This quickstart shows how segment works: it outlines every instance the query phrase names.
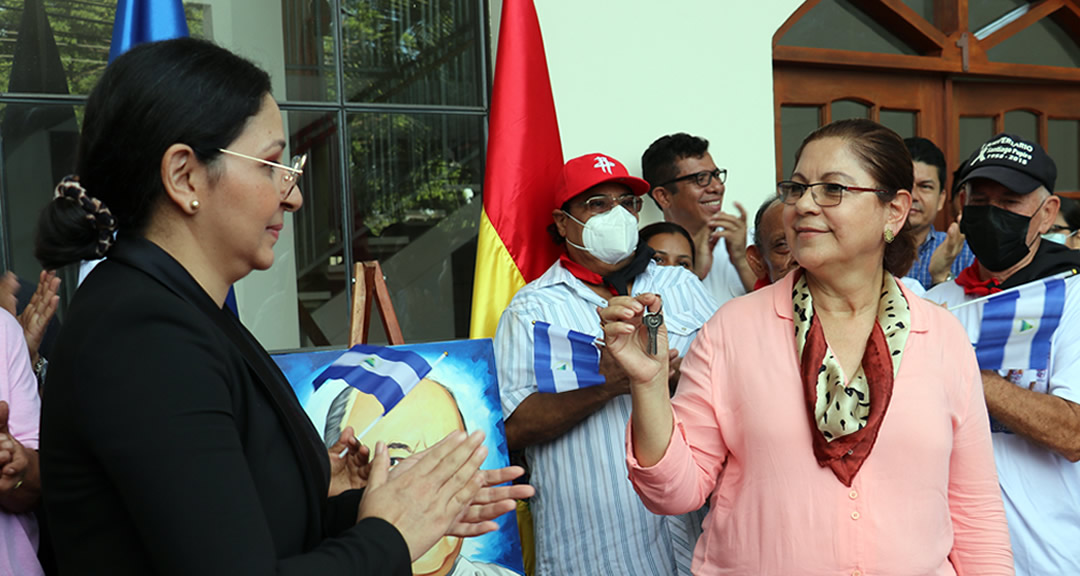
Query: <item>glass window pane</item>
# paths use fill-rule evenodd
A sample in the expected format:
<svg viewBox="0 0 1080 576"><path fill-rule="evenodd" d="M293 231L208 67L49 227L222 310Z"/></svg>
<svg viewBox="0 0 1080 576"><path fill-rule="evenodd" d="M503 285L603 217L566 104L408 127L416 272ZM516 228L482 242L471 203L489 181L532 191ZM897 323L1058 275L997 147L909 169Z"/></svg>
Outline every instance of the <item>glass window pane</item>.
<svg viewBox="0 0 1080 576"><path fill-rule="evenodd" d="M917 135L917 113L913 111L891 110L881 110L879 116L879 120L881 124L891 129L903 138L909 138Z"/></svg>
<svg viewBox="0 0 1080 576"><path fill-rule="evenodd" d="M2 152L2 166L0 170L2 190L0 228L4 250L0 252L0 268L12 271L25 280L35 282L41 267L33 254L34 239L39 213L52 198L55 186L63 176L71 173L74 165L79 126L75 112L81 113L81 106L48 104L10 104L0 104L0 148ZM69 277L62 275L61 294L63 301L74 291L76 276Z"/></svg>
<svg viewBox="0 0 1080 576"><path fill-rule="evenodd" d="M994 117L960 117L959 122L959 143L958 158L962 161L968 157L985 142L995 135L994 128Z"/></svg>
<svg viewBox="0 0 1080 576"><path fill-rule="evenodd" d="M1004 113L1004 132L1017 135L1033 141L1038 141L1038 118L1036 114L1025 110L1015 110Z"/></svg>
<svg viewBox="0 0 1080 576"><path fill-rule="evenodd" d="M300 335L298 344L302 347L348 344L348 327L340 327L341 319L349 316L349 302L345 271L343 234L342 159L337 112L311 112L285 111L290 138L290 155L308 153L308 160L300 185L304 200L302 209L292 215L294 234L293 238ZM275 266L287 264L281 260Z"/></svg>
<svg viewBox="0 0 1080 576"><path fill-rule="evenodd" d="M868 119L870 115L870 106L857 101L849 100L838 100L831 103L831 120L833 121L856 118Z"/></svg>
<svg viewBox="0 0 1080 576"><path fill-rule="evenodd" d="M789 178L795 167L795 154L804 138L820 126L820 108L815 106L781 106L782 165L782 178Z"/></svg>
<svg viewBox="0 0 1080 576"><path fill-rule="evenodd" d="M934 4L935 0L902 0L906 5L918 14L924 19L931 23L935 22L934 13Z"/></svg>
<svg viewBox="0 0 1080 576"><path fill-rule="evenodd" d="M335 58L333 16L330 2L302 0L281 0L284 49L284 67L286 91L286 99L294 101L333 101L337 100L336 63Z"/></svg>
<svg viewBox="0 0 1080 576"><path fill-rule="evenodd" d="M978 0L973 2L968 2L968 11L969 27L971 31L977 32L989 25L995 23L1009 15L1019 8L1023 8L1029 5L1028 0Z"/></svg>
<svg viewBox="0 0 1080 576"><path fill-rule="evenodd" d="M1022 30L987 51L987 57L990 61L995 62L1066 67L1080 67L1080 47L1067 31L1050 18L1044 18Z"/></svg>
<svg viewBox="0 0 1080 576"><path fill-rule="evenodd" d="M35 5L39 11L25 12L23 2L6 2L0 6L0 29L4 30L0 47L0 90L8 92L29 93L66 93L88 95L107 64L117 0L104 0L75 2L68 0L45 0L39 3L25 3ZM185 10L191 35L204 38L203 23L208 7L196 2L186 2ZM19 65L27 67L28 73L12 73ZM21 63L16 61L16 54L28 56Z"/></svg>
<svg viewBox="0 0 1080 576"><path fill-rule="evenodd" d="M917 52L859 9L854 2L847 0L822 0L796 23L779 41L780 45L849 50L895 54L906 54L913 55ZM836 33L839 29L845 33Z"/></svg>
<svg viewBox="0 0 1080 576"><path fill-rule="evenodd" d="M1080 120L1050 119L1048 123L1048 152L1055 161L1058 171L1055 191L1075 191L1080 190Z"/></svg>
<svg viewBox="0 0 1080 576"><path fill-rule="evenodd" d="M480 217L484 153L483 116L440 114L364 114L349 115L349 131L353 212L353 259L380 261L406 342L467 338L478 222ZM375 327L370 332L372 342L380 342L384 335Z"/></svg>
<svg viewBox="0 0 1080 576"><path fill-rule="evenodd" d="M479 2L472 0L416 0L409 2L390 0L342 0L346 100L350 102L480 106L486 75L480 65L484 39Z"/></svg>

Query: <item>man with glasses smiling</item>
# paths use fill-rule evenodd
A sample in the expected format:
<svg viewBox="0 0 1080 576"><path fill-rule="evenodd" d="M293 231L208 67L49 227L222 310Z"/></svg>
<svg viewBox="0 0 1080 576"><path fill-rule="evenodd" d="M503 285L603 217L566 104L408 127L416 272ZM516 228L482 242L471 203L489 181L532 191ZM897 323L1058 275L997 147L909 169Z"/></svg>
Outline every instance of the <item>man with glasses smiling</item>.
<svg viewBox="0 0 1080 576"><path fill-rule="evenodd" d="M722 206L728 170L717 167L708 151L708 140L684 133L678 133L661 137L651 144L642 157L643 178L650 183L650 195L662 211L666 221L679 224L692 235L695 246L695 271L719 304L750 291L757 279L746 258L747 232L747 214L741 205L735 203L739 216L722 212Z"/></svg>
<svg viewBox="0 0 1080 576"><path fill-rule="evenodd" d="M511 451L524 449L536 495L530 503L535 525L536 576L609 574L663 576L688 573L702 518L699 512L681 516L657 516L646 509L628 481L623 445L631 408L627 378L602 347L599 369L606 381L600 385L554 393L540 393L534 368L533 325L536 321L602 338L602 330L597 312L616 294L658 293L663 297L663 320L668 330L669 357L681 356L717 306L695 275L682 267L661 267L652 262L652 248L637 249L637 215L649 183L629 175L622 163L604 154L590 154L567 161L552 199L551 238L566 251L542 276L521 289L501 316L494 341L507 442Z"/></svg>

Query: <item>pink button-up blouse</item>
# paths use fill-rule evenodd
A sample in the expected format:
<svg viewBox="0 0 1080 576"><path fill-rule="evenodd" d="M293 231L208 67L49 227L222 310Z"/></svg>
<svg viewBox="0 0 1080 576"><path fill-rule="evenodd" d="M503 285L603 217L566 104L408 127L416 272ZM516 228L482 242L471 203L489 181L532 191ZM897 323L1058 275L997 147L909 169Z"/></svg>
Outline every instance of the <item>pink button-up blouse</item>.
<svg viewBox="0 0 1080 576"><path fill-rule="evenodd" d="M793 273L779 283L727 304L702 328L682 364L682 375L673 403L675 426L666 454L655 466L644 468L637 464L628 427L627 454L630 479L647 508L659 514L680 514L699 508L708 498L710 509L694 554L695 575L974 575L985 576L1014 574L1008 533L996 475L981 379L970 343L962 327L947 310L904 291L911 305L911 331L895 382L892 399L873 449L849 489L828 468L819 466L812 452L811 433L793 341L792 294Z"/></svg>

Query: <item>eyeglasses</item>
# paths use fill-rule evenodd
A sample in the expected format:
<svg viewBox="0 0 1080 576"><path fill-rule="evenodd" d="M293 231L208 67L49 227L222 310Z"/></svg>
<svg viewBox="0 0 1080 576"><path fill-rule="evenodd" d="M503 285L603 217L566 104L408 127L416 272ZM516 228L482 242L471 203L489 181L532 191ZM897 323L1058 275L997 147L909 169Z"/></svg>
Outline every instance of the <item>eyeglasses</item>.
<svg viewBox="0 0 1080 576"><path fill-rule="evenodd" d="M703 171L682 176L662 183L655 187L662 187L677 182L692 180L698 186L703 188L709 185L714 178L722 184L726 183L727 169L716 169L712 171Z"/></svg>
<svg viewBox="0 0 1080 576"><path fill-rule="evenodd" d="M840 204L845 191L856 192L864 192L885 193L887 190L850 186L833 183L817 183L807 184L791 181L782 181L777 183L777 193L783 203L789 205L795 205L809 188L813 201L820 207L832 207ZM820 188L820 191L815 190Z"/></svg>
<svg viewBox="0 0 1080 576"><path fill-rule="evenodd" d="M1068 237L1077 234L1078 230L1072 230L1066 225L1060 225L1054 224L1048 229L1048 233L1057 233L1064 234Z"/></svg>
<svg viewBox="0 0 1080 576"><path fill-rule="evenodd" d="M283 187L281 194L281 199L285 200L296 187L296 181L303 171L307 158L307 154L293 156L290 166L247 155L222 148L218 148L219 152L257 162L276 168L282 171L282 183L288 187Z"/></svg>
<svg viewBox="0 0 1080 576"><path fill-rule="evenodd" d="M602 195L598 195L590 197L579 203L592 215L602 214L612 209L618 204L628 211L635 214L640 211L643 205L643 198L628 193L616 199L610 196Z"/></svg>

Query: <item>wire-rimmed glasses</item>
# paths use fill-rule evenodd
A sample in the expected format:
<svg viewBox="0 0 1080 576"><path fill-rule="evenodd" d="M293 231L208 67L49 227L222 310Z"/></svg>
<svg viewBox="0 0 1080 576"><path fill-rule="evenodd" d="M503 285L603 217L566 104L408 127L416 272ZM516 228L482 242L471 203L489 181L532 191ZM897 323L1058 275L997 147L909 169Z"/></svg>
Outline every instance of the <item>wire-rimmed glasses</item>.
<svg viewBox="0 0 1080 576"><path fill-rule="evenodd" d="M258 162L279 169L283 172L282 176L283 188L281 192L281 200L285 200L296 187L296 182L299 176L302 175L307 158L307 154L297 155L292 157L290 166L229 150L223 148L219 148L220 152L237 157Z"/></svg>
<svg viewBox="0 0 1080 576"><path fill-rule="evenodd" d="M803 196L809 188L813 201L820 207L832 207L840 204L845 191L882 193L887 191L879 189L851 186L840 184L823 182L807 184L793 181L782 181L777 183L777 193L783 203L789 205L795 205Z"/></svg>

